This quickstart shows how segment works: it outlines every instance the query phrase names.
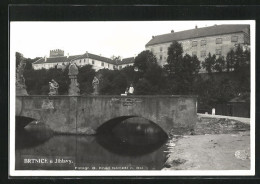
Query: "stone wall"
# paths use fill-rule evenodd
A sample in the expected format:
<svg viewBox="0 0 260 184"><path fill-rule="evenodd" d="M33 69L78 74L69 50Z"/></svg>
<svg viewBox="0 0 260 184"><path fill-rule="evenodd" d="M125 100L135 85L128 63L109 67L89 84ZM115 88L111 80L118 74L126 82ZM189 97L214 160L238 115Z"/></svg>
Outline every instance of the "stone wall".
<svg viewBox="0 0 260 184"><path fill-rule="evenodd" d="M167 133L173 128L185 128L192 129L195 124L197 115L196 114L197 111L196 106L197 98L193 96L130 96L125 97L119 96L45 96L18 96L16 99L16 116L21 116L33 118L46 123L53 130L60 133L87 133L92 130L94 131L102 124L112 119L123 116L138 116L152 121L160 126Z"/></svg>

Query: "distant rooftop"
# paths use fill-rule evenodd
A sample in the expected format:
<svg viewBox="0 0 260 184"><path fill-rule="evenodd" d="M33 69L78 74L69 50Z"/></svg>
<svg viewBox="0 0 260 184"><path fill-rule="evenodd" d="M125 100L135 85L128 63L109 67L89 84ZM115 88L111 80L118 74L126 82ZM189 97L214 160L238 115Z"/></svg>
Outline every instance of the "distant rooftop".
<svg viewBox="0 0 260 184"><path fill-rule="evenodd" d="M46 60L45 62L45 58L41 58L33 63L34 64L52 63L57 63L70 62L78 59L82 59L87 58L96 60L104 62L111 64L117 65L133 63L134 61L134 57L122 59L122 61L121 62L117 62L113 60L112 59L97 55L85 52L87 53L80 55L75 55L67 57L68 56L64 56L50 57L46 58Z"/></svg>
<svg viewBox="0 0 260 184"><path fill-rule="evenodd" d="M127 64L134 63L134 59L136 58L133 57L129 57L131 58L125 58L121 60L123 61L117 64Z"/></svg>
<svg viewBox="0 0 260 184"><path fill-rule="evenodd" d="M146 48L148 46L157 44L170 42L175 41L185 40L195 38L211 36L227 34L235 33L239 32L243 32L248 33L249 25L244 25L240 24L242 25L216 25L208 27L198 28L177 32L172 32L168 34L166 34L155 36L146 44Z"/></svg>

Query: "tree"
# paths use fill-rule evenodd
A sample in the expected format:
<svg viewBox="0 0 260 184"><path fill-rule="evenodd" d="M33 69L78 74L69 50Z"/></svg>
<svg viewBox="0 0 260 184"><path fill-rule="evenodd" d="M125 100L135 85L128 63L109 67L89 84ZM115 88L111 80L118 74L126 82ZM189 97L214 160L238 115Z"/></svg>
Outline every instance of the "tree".
<svg viewBox="0 0 260 184"><path fill-rule="evenodd" d="M247 50L243 51L243 49L239 44L235 51L235 57L234 72L237 79L240 83L240 91L241 93L250 92L250 50Z"/></svg>
<svg viewBox="0 0 260 184"><path fill-rule="evenodd" d="M208 56L206 57L204 62L202 62L202 67L205 68L208 73L212 73L213 69L214 71L213 66L215 65L216 61L216 55L211 55L211 53L208 53Z"/></svg>
<svg viewBox="0 0 260 184"><path fill-rule="evenodd" d="M135 71L134 68L134 66L127 66L120 70L120 74L121 72L123 76L124 75L127 81L127 86L130 86L131 82L133 84L137 82L141 77L142 75L139 71Z"/></svg>
<svg viewBox="0 0 260 184"><path fill-rule="evenodd" d="M219 56L216 60L214 65L213 66L213 70L218 71L216 72L221 72L225 70L225 61L223 56Z"/></svg>
<svg viewBox="0 0 260 184"><path fill-rule="evenodd" d="M157 60L155 56L151 51L147 50L145 51L143 51L139 54L138 55L135 59L134 63L134 67L137 67L138 69L141 73L145 73L150 64L155 63L157 63Z"/></svg>
<svg viewBox="0 0 260 184"><path fill-rule="evenodd" d="M92 65L86 65L82 67L79 67L78 81L80 90L80 93L85 95L87 94L91 94L93 91L92 82L95 75L95 71L92 67Z"/></svg>
<svg viewBox="0 0 260 184"><path fill-rule="evenodd" d="M164 66L168 74L169 80L170 84L171 82L172 93L183 94L191 94L193 91L193 85L197 74L198 74L200 67L200 62L196 56L191 57L191 56L187 54L183 57L183 51L182 46L179 42L174 41L170 46L168 49L168 53L167 64Z"/></svg>
<svg viewBox="0 0 260 184"><path fill-rule="evenodd" d="M100 81L100 94L107 95L119 95L125 92L125 90L127 86L127 80L125 76L126 75L123 75L121 71L117 70L113 70L103 69L98 71L99 74L102 75L102 79Z"/></svg>
<svg viewBox="0 0 260 184"><path fill-rule="evenodd" d="M24 59L23 54L22 54L18 52L15 53L16 59L16 67L18 67L21 61Z"/></svg>
<svg viewBox="0 0 260 184"><path fill-rule="evenodd" d="M233 49L232 49L227 53L226 60L226 68L227 72L229 72L233 70L234 69L235 57L235 53Z"/></svg>
<svg viewBox="0 0 260 184"><path fill-rule="evenodd" d="M171 78L176 74L181 72L182 71L183 71L182 67L183 51L182 45L176 41L173 41L169 48L168 47L168 51L167 64L164 66L169 75L170 79Z"/></svg>
<svg viewBox="0 0 260 184"><path fill-rule="evenodd" d="M154 94L153 87L149 81L143 78L141 79L136 83L135 88L135 94L140 95L150 95Z"/></svg>

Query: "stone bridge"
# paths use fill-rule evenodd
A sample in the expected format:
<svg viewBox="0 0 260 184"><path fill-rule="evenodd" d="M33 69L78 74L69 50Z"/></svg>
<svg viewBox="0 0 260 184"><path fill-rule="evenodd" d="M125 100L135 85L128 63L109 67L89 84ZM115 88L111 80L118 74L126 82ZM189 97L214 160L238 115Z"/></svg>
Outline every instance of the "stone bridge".
<svg viewBox="0 0 260 184"><path fill-rule="evenodd" d="M158 125L167 133L173 128L192 128L196 122L197 112L196 106L197 98L194 96L16 96L16 117L24 117L38 120L47 124L53 131L60 133L84 133L90 129L95 130L104 123L116 118L124 117L122 118L124 119L135 116L142 117L155 123ZM26 126L29 122L17 126Z"/></svg>

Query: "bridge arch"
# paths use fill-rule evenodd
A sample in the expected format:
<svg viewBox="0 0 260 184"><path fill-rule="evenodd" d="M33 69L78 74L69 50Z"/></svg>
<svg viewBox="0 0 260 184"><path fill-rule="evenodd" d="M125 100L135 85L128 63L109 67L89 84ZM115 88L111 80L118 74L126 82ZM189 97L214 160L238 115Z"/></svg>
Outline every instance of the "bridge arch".
<svg viewBox="0 0 260 184"><path fill-rule="evenodd" d="M152 152L160 147L168 140L168 136L166 132L157 124L146 118L139 116L121 116L119 117L113 118L105 122L97 128L97 140L101 146L110 151L117 154L124 155L132 156L141 155Z"/></svg>
<svg viewBox="0 0 260 184"><path fill-rule="evenodd" d="M27 125L33 121L37 120L35 119L30 117L22 116L16 116L15 119L16 125L16 129L22 129L27 126Z"/></svg>
<svg viewBox="0 0 260 184"><path fill-rule="evenodd" d="M146 121L153 126L154 126L165 133L167 133L162 127L151 120L150 120L147 118L140 116L134 115L130 115L128 116L122 116L116 117L106 121L100 125L97 129L97 134L110 133L113 128L114 128L121 123L126 120L130 120L132 118L138 118L142 119ZM141 122L137 122L137 124L141 124Z"/></svg>

